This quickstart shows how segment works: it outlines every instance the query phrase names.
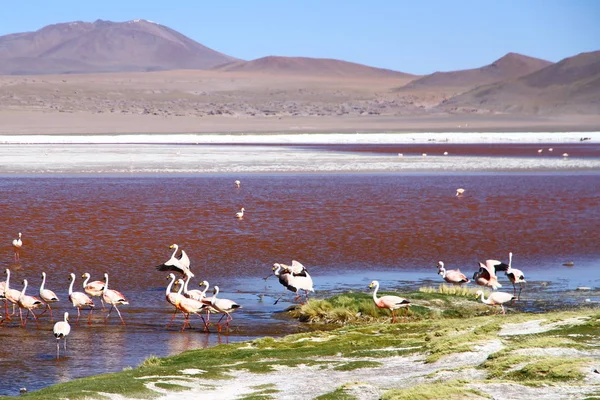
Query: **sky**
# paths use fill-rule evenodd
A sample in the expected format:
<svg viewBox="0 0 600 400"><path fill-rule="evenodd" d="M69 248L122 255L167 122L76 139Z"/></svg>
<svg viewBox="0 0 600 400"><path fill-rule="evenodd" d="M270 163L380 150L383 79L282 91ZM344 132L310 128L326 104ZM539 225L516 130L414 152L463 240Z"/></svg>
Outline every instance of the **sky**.
<svg viewBox="0 0 600 400"><path fill-rule="evenodd" d="M600 0L344 0L273 0L233 1L185 0L175 1L105 0L101 1L55 0L33 2L25 1L4 3L0 17L0 35L37 30L47 25L63 22L106 20L118 22L136 19L147 19L169 27L212 49L240 59L249 60L271 55L331 58L420 75L434 72L475 68L490 64L510 51L554 62L584 52L600 50Z"/></svg>

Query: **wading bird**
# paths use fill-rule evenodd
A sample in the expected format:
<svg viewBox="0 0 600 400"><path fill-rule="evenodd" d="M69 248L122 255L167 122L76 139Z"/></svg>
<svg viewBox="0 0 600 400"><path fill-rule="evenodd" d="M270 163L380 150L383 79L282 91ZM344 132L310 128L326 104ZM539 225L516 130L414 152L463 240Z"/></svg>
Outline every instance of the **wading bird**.
<svg viewBox="0 0 600 400"><path fill-rule="evenodd" d="M234 181L236 188L240 188L241 184L240 180L235 180L235 183Z"/></svg>
<svg viewBox="0 0 600 400"><path fill-rule="evenodd" d="M80 317L80 312L81 308L89 308L88 319L88 324L91 324L91 318L94 307L94 304L91 298L86 294L82 292L74 292L73 287L75 279L75 274L70 272L70 284L68 294L69 292L69 299L73 306L77 308L78 315L76 325L78 324Z"/></svg>
<svg viewBox="0 0 600 400"><path fill-rule="evenodd" d="M191 328L190 319L191 314L198 315L204 321L205 329L209 329L207 323L203 316L200 313L208 306L201 301L189 297L183 296L178 296L176 302L176 308L180 310L184 315L185 319L182 328L182 332L187 326ZM185 293L185 282L180 278L177 282L184 291Z"/></svg>
<svg viewBox="0 0 600 400"><path fill-rule="evenodd" d="M42 301L46 304L46 308L50 313L50 319L53 320L52 309L49 303L58 302L59 300L56 294L51 290L45 288L46 277L46 273L42 271L42 282L39 289L39 294Z"/></svg>
<svg viewBox="0 0 600 400"><path fill-rule="evenodd" d="M177 244L172 244L169 248L175 250L172 254L170 259L164 263L157 266L156 269L160 271L173 271L181 273L185 276L187 275L194 276L190 269L190 260L186 252L181 248L181 253L178 257L177 254L179 247Z"/></svg>
<svg viewBox="0 0 600 400"><path fill-rule="evenodd" d="M438 274L442 276L442 277L446 282L451 283L455 285L462 285L471 281L462 273L461 273L459 269L453 270L446 270L443 262L438 260Z"/></svg>
<svg viewBox="0 0 600 400"><path fill-rule="evenodd" d="M7 276L5 283L4 294L5 299L5 303L6 319L10 320L12 315L14 315L16 311L16 307L18 304L18 302L21 292L17 290L10 288L10 277L11 273L9 269L6 269L5 272ZM8 302L12 303L13 309L11 314L8 313Z"/></svg>
<svg viewBox="0 0 600 400"><path fill-rule="evenodd" d="M288 269L281 264L275 263L273 267L273 273L278 279L281 284L290 291L296 293L295 301L299 300L301 296L300 290L304 291L305 302L308 302L308 298L309 292L314 292L312 277L308 273L304 268L297 276L291 271L293 270ZM276 305L283 295L283 294L273 303Z"/></svg>
<svg viewBox="0 0 600 400"><path fill-rule="evenodd" d="M494 268L480 262L479 263L479 270L474 273L473 279L478 285L483 286L489 287L495 290L502 286L498 281L496 273Z"/></svg>
<svg viewBox="0 0 600 400"><path fill-rule="evenodd" d="M68 322L69 316L68 312L64 312L64 321L59 321L54 324L53 331L54 337L56 338L57 352L57 360L59 357L59 343L60 339L63 339L64 349L66 353L66 337L69 335L71 328Z"/></svg>
<svg viewBox="0 0 600 400"><path fill-rule="evenodd" d="M239 219L243 218L244 213L245 209L242 207L240 211L236 213L236 217Z"/></svg>
<svg viewBox="0 0 600 400"><path fill-rule="evenodd" d="M513 253L509 251L509 260L508 267L505 272L506 275L513 285L513 294L519 301L520 297L520 294L522 290L522 284L526 282L523 272L520 270L512 267L512 257ZM516 292L516 284L519 284L520 288L518 294Z"/></svg>
<svg viewBox="0 0 600 400"><path fill-rule="evenodd" d="M98 297L100 298L103 310L107 309L106 308L102 298L103 294L103 290L105 285L105 282L97 280L95 281L89 282L90 274L86 272L81 276L84 280L83 284L83 288L85 293L92 297Z"/></svg>
<svg viewBox="0 0 600 400"><path fill-rule="evenodd" d="M509 293L503 292L494 292L490 293L489 297L486 299L482 290L478 290L476 293L476 298L481 297L481 301L486 304L494 306L496 305L500 305L502 314L505 314L505 310L503 304L507 303L515 299L515 297Z"/></svg>
<svg viewBox="0 0 600 400"><path fill-rule="evenodd" d="M109 279L107 273L104 273L105 285L103 291L103 299L105 303L111 305L111 307L107 314L105 318L105 324L113 308L117 311L123 325L125 324L117 305L128 305L129 303L121 292L113 289L109 289L108 286Z"/></svg>
<svg viewBox="0 0 600 400"><path fill-rule="evenodd" d="M175 307L175 311L166 327L169 328L177 314L179 310L177 305L180 297L184 297L181 293L183 290L183 286L180 287L179 292L173 292L171 291L176 279L175 274L171 273L167 276L167 280L170 280L170 283L167 285L165 297L168 302Z"/></svg>
<svg viewBox="0 0 600 400"><path fill-rule="evenodd" d="M34 310L38 308L43 305L43 302L35 296L26 295L25 293L28 285L27 279L23 279L23 288L21 292L18 300L18 304L20 313L21 325L25 328L30 311L33 316L37 327L38 325L37 317L35 314ZM22 315L22 310L24 309L28 310L24 321Z"/></svg>
<svg viewBox="0 0 600 400"><path fill-rule="evenodd" d="M461 196L464 194L465 190L464 188L460 188L456 189L456 196L460 197Z"/></svg>
<svg viewBox="0 0 600 400"><path fill-rule="evenodd" d="M398 296L388 295L383 296L378 298L377 294L379 287L379 283L376 279L370 283L369 287L370 289L375 288L373 292L373 299L375 303L378 308L385 308L391 310L392 316L392 323L396 323L396 319L394 310L401 308L405 308L406 310L405 319L408 314L408 308L410 307L410 303L408 300Z"/></svg>
<svg viewBox="0 0 600 400"><path fill-rule="evenodd" d="M20 250L22 246L22 233L20 232L18 233L18 237L17 239L13 239L12 244L14 250L14 254L15 260L16 261L20 260Z"/></svg>
<svg viewBox="0 0 600 400"><path fill-rule="evenodd" d="M210 301L210 306L219 312L223 314L217 323L218 331L220 332L222 328L221 321L226 316L226 320L224 324L228 331L230 321L233 319L230 313L243 307L235 302L235 301L227 299L219 298L217 296L219 292L219 287L214 285L214 293Z"/></svg>

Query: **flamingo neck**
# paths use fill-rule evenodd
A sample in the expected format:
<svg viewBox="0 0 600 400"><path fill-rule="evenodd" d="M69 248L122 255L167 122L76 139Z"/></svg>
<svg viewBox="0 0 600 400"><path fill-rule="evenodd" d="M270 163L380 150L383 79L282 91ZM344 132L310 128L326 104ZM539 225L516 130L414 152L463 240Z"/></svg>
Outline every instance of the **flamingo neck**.
<svg viewBox="0 0 600 400"><path fill-rule="evenodd" d="M375 288L373 292L373 300L376 302L374 303L378 303L377 293L379 288L379 284L378 282L375 286Z"/></svg>
<svg viewBox="0 0 600 400"><path fill-rule="evenodd" d="M40 291L43 291L44 289L45 284L46 276L45 274L42 274L42 282L40 286Z"/></svg>
<svg viewBox="0 0 600 400"><path fill-rule="evenodd" d="M204 290L202 292L203 296L205 295L209 288L209 283L206 281L204 281L205 285L206 285Z"/></svg>
<svg viewBox="0 0 600 400"><path fill-rule="evenodd" d="M69 288L69 292L68 292L70 296L73 292L73 287L75 279L75 278L74 274L71 274L71 280Z"/></svg>
<svg viewBox="0 0 600 400"><path fill-rule="evenodd" d="M106 292L108 289L108 280L109 282L108 274L105 273L104 276L105 280L104 289L103 287L103 292Z"/></svg>
<svg viewBox="0 0 600 400"><path fill-rule="evenodd" d="M6 280L5 287L5 291L8 291L9 289L10 274L10 270L8 269L6 269L7 278Z"/></svg>
<svg viewBox="0 0 600 400"><path fill-rule="evenodd" d="M20 297L24 297L25 295L26 290L28 285L28 281L25 279L23 283L24 285L23 289L22 289Z"/></svg>
<svg viewBox="0 0 600 400"><path fill-rule="evenodd" d="M85 275L86 277L83 283L84 288L86 285L87 287L88 282L90 278L90 275L88 274Z"/></svg>
<svg viewBox="0 0 600 400"><path fill-rule="evenodd" d="M172 285L174 284L175 280L175 276L173 275L170 282L167 287L166 290L166 295L169 295L171 292Z"/></svg>
<svg viewBox="0 0 600 400"><path fill-rule="evenodd" d="M184 288L184 284L182 280L181 279L178 281L181 281L181 284L178 286L180 286L178 290L178 294L181 295Z"/></svg>
<svg viewBox="0 0 600 400"><path fill-rule="evenodd" d="M188 291L188 283L191 278L191 276L190 275L186 275L186 278L184 284L183 293L187 293Z"/></svg>
<svg viewBox="0 0 600 400"><path fill-rule="evenodd" d="M172 256L174 259L178 250L178 245L174 244L174 251L172 255Z"/></svg>

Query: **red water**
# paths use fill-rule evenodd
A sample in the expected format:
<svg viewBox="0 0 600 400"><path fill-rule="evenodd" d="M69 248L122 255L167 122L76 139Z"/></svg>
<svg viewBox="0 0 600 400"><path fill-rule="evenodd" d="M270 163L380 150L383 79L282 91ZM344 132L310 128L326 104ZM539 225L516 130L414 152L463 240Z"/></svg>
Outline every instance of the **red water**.
<svg viewBox="0 0 600 400"><path fill-rule="evenodd" d="M0 385L0 394L16 394L21 386L31 390L73 378L135 366L150 355L167 355L194 348L263 335L277 335L304 329L298 323L276 317L275 312L289 306L290 296L275 306L272 300L282 292L276 280L261 281L275 262L289 263L295 258L309 268L317 290L364 289L369 281L386 274L388 287L395 282L438 282L434 265L439 260L470 275L477 269L477 261L492 258L506 260L509 250L515 254L514 266L541 278L548 271L560 272L564 261L574 261L576 266L597 264L600 254L600 174L596 173L429 175L425 174L223 175L192 175L141 177L101 176L4 176L0 181L0 235L5 244L0 251L2 269L11 268L11 287L21 290L23 278L29 279L28 294L37 295L42 270L48 274L47 287L55 291L61 300L55 307L55 318L65 311L77 315L67 299L69 273L74 272L80 289L82 272L89 272L95 280L109 273L110 287L123 292L131 304L119 307L128 325L121 326L115 313L105 325L102 310L95 311L94 324L74 326L69 338L67 358L54 360L56 348L47 314L42 315L38 329L31 320L23 330L14 319L0 324L0 366L5 373ZM234 314L230 335L204 334L196 323L191 331L179 332L181 320L171 330L164 329L172 310L164 299L167 274L153 268L170 257L169 244L177 243L189 254L196 277L192 284L204 279L221 287L221 296L231 298L244 306ZM11 241L22 231L23 243L19 262L14 261ZM238 220L234 214L244 206L244 219ZM467 189L462 198L454 195L458 187ZM242 180L241 188L235 189L234 179Z"/></svg>

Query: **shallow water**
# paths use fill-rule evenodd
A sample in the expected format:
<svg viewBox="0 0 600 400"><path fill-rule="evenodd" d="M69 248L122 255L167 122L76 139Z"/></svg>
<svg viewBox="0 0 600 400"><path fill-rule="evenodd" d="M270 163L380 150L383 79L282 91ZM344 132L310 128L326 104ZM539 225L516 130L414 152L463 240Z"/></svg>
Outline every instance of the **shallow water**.
<svg viewBox="0 0 600 400"><path fill-rule="evenodd" d="M3 267L11 269L11 286L20 290L25 277L30 283L27 293L37 295L42 270L48 274L47 287L55 291L61 300L54 308L55 319L69 310L73 326L77 313L67 301L68 273L75 272L79 286L81 273L90 271L93 281L108 272L111 287L124 293L131 304L119 307L127 324L122 326L114 312L105 325L99 302L90 327L85 322L73 327L66 357L55 361L56 347L47 313L40 318L39 329L32 320L23 330L14 319L0 324L0 365L7 373L0 383L0 394L17 394L20 386L32 390L73 378L135 366L151 355L163 356L191 349L268 335L279 335L309 329L277 313L291 304L292 293L273 306L282 289L274 278L263 280L274 262L302 261L312 274L318 296L348 290L365 290L372 279L379 279L383 290L407 290L441 283L434 264L439 260L470 275L477 269L477 261L492 258L506 261L509 250L514 253L513 266L523 269L529 282L517 307L528 311L599 300L597 291L574 291L579 286L599 287L600 246L600 174L598 149L580 156L584 163L578 168L546 168L538 156L482 152L461 155L470 164L494 165L494 172L464 171L454 158L452 170L434 170L345 173L272 173L250 169L260 158L268 167L270 157L285 157L291 170L310 164L310 156L321 154L311 164L345 165L347 156L370 163L398 149L349 148L267 147L249 152L247 146L227 146L214 149L239 156L240 172L234 173L229 157L200 158L196 161L224 169L228 173L184 173L175 162L175 173L99 173L90 149L75 170L67 169L61 174L52 173L60 159L46 165L32 158L32 164L24 169L16 162L14 171L0 170L1 213L0 235L7 245L0 252ZM169 244L177 243L189 253L196 282L205 279L221 288L220 296L230 298L244 306L233 314L230 334L204 333L198 320L190 331L180 332L181 316L169 330L165 328L173 309L164 301L167 274L153 267L169 259ZM10 242L20 230L24 236L19 262L15 262ZM504 159L534 167L502 172ZM448 159L428 157L431 165L438 166ZM243 206L247 212L241 221L233 216ZM463 197L454 196L457 187L467 188ZM48 169L44 174L32 173L31 167ZM428 145L428 153L441 150L438 146ZM234 188L234 179L242 180L241 189ZM285 165L283 158L276 158L275 165ZM562 266L565 261L575 262L573 267ZM173 146L183 152L191 146ZM182 165L194 165L193 156ZM512 290L504 275L500 281ZM123 154L130 154L131 149L120 148ZM553 299L560 292L559 305ZM112 164L99 156L100 163Z"/></svg>

